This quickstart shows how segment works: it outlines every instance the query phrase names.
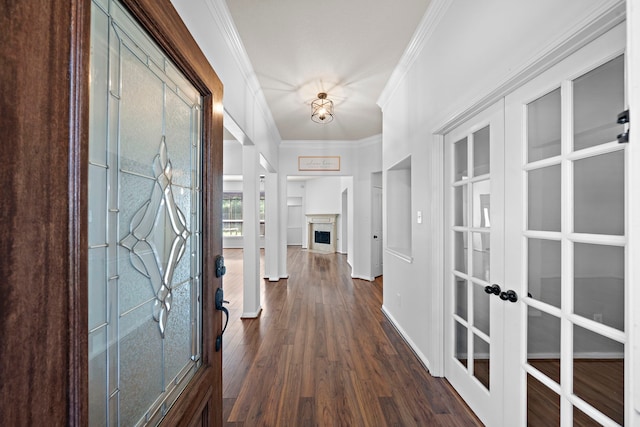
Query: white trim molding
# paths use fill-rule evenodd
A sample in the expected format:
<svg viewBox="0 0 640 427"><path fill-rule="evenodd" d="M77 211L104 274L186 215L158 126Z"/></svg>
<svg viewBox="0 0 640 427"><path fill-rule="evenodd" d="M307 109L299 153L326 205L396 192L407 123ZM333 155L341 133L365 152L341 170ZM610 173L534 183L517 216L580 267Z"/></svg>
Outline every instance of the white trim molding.
<svg viewBox="0 0 640 427"><path fill-rule="evenodd" d="M241 319L248 319L257 318L260 316L262 309L262 307L259 307L257 311L254 312L244 313L241 315Z"/></svg>
<svg viewBox="0 0 640 427"><path fill-rule="evenodd" d="M413 263L413 257L409 255L407 255L402 252L392 248L386 248L384 249L386 253L387 253L398 258L399 259L408 263Z"/></svg>
<svg viewBox="0 0 640 427"><path fill-rule="evenodd" d="M365 280L371 282L375 281L375 278L371 277L372 276L367 276L356 274L352 274L351 277L352 279L356 279Z"/></svg>

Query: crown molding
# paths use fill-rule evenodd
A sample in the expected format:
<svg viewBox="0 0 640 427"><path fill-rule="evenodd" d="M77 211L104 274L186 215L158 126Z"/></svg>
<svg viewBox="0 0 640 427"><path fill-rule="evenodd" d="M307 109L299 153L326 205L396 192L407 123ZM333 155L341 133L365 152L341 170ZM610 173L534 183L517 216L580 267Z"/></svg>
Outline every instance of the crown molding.
<svg viewBox="0 0 640 427"><path fill-rule="evenodd" d="M430 38L448 9L454 0L433 0L429 6L418 26L412 38L404 52L398 64L392 73L377 102L381 109L383 110L404 79L406 75Z"/></svg>
<svg viewBox="0 0 640 427"><path fill-rule="evenodd" d="M280 143L282 139L278 130L258 79L243 44L229 10L224 0L204 0L205 3L211 15L215 22L219 27L222 35L236 63L249 90L253 94L258 109L262 115L271 135L276 143Z"/></svg>

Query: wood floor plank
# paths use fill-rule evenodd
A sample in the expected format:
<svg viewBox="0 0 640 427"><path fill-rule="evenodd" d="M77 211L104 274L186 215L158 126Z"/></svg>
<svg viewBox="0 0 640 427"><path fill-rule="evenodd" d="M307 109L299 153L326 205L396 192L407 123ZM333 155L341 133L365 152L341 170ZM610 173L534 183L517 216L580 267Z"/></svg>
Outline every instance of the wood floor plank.
<svg viewBox="0 0 640 427"><path fill-rule="evenodd" d="M293 351L291 351L288 358L288 365L286 368L283 389L280 391L278 412L275 425L286 425L292 423L292 421L298 419L298 412L300 409L300 405L287 400L293 396L299 396L300 394L302 368L300 364L292 363L292 359Z"/></svg>
<svg viewBox="0 0 640 427"><path fill-rule="evenodd" d="M349 372L353 386L355 398L363 420L363 425L373 427L386 425L384 414L376 395L375 390L367 380L363 380L353 371Z"/></svg>
<svg viewBox="0 0 640 427"><path fill-rule="evenodd" d="M314 398L310 397L303 397L299 399L298 408L298 416L296 425L303 427L316 427L315 407L315 403Z"/></svg>
<svg viewBox="0 0 640 427"><path fill-rule="evenodd" d="M386 425L390 427L402 427L403 425L401 417L397 406L392 396L383 396L378 399L384 415Z"/></svg>
<svg viewBox="0 0 640 427"><path fill-rule="evenodd" d="M372 282L351 278L351 271L344 255L314 253L291 246L288 251L289 278L278 282L263 281L261 293L263 311L258 319L242 319L242 250L224 250L227 269L224 284L226 299L230 300L230 323L224 337L223 364L224 421L226 426L370 426L374 427L447 425L468 426L481 425L444 379L431 377L381 311L383 282L381 277Z"/></svg>

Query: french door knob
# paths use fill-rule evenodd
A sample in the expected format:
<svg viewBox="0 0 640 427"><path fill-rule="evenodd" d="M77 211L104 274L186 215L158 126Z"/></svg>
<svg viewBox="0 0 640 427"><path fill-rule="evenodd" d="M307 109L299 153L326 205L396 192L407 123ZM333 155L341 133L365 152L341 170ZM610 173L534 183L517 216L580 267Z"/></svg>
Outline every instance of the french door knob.
<svg viewBox="0 0 640 427"><path fill-rule="evenodd" d="M504 291L500 293L500 298L501 300L513 302L517 302L518 298L517 294L514 290L509 290L505 292Z"/></svg>
<svg viewBox="0 0 640 427"><path fill-rule="evenodd" d="M501 291L501 289L499 285L495 284L491 285L489 285L484 288L485 292L489 294L500 295Z"/></svg>

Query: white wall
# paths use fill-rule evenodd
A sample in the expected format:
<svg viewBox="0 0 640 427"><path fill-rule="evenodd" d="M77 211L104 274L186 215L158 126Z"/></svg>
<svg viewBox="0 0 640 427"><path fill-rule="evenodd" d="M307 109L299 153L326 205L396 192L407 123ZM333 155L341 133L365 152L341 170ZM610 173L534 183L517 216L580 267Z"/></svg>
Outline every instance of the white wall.
<svg viewBox="0 0 640 427"><path fill-rule="evenodd" d="M410 155L412 159L412 263L386 251L384 257L384 308L434 375L442 375L442 292L440 282L442 276L440 236L431 233L439 225L442 201L432 197L439 192L442 158L439 137L434 135L436 129L507 85L510 77L544 54L560 40L577 31L597 9L616 2L599 0L541 0L533 2L515 2L511 0L488 0L481 2L458 0L434 0L428 11L421 30L415 33L421 37L407 52L411 57L405 56L384 91L379 102L383 109L383 171ZM415 222L416 211L423 211L422 225Z"/></svg>
<svg viewBox="0 0 640 427"><path fill-rule="evenodd" d="M238 141L234 140L225 140L223 147L223 175L231 175L242 176L242 145Z"/></svg>
<svg viewBox="0 0 640 427"><path fill-rule="evenodd" d="M340 214L341 210L341 177L328 177L326 178L319 178L311 179L306 182L306 210L305 214Z"/></svg>

